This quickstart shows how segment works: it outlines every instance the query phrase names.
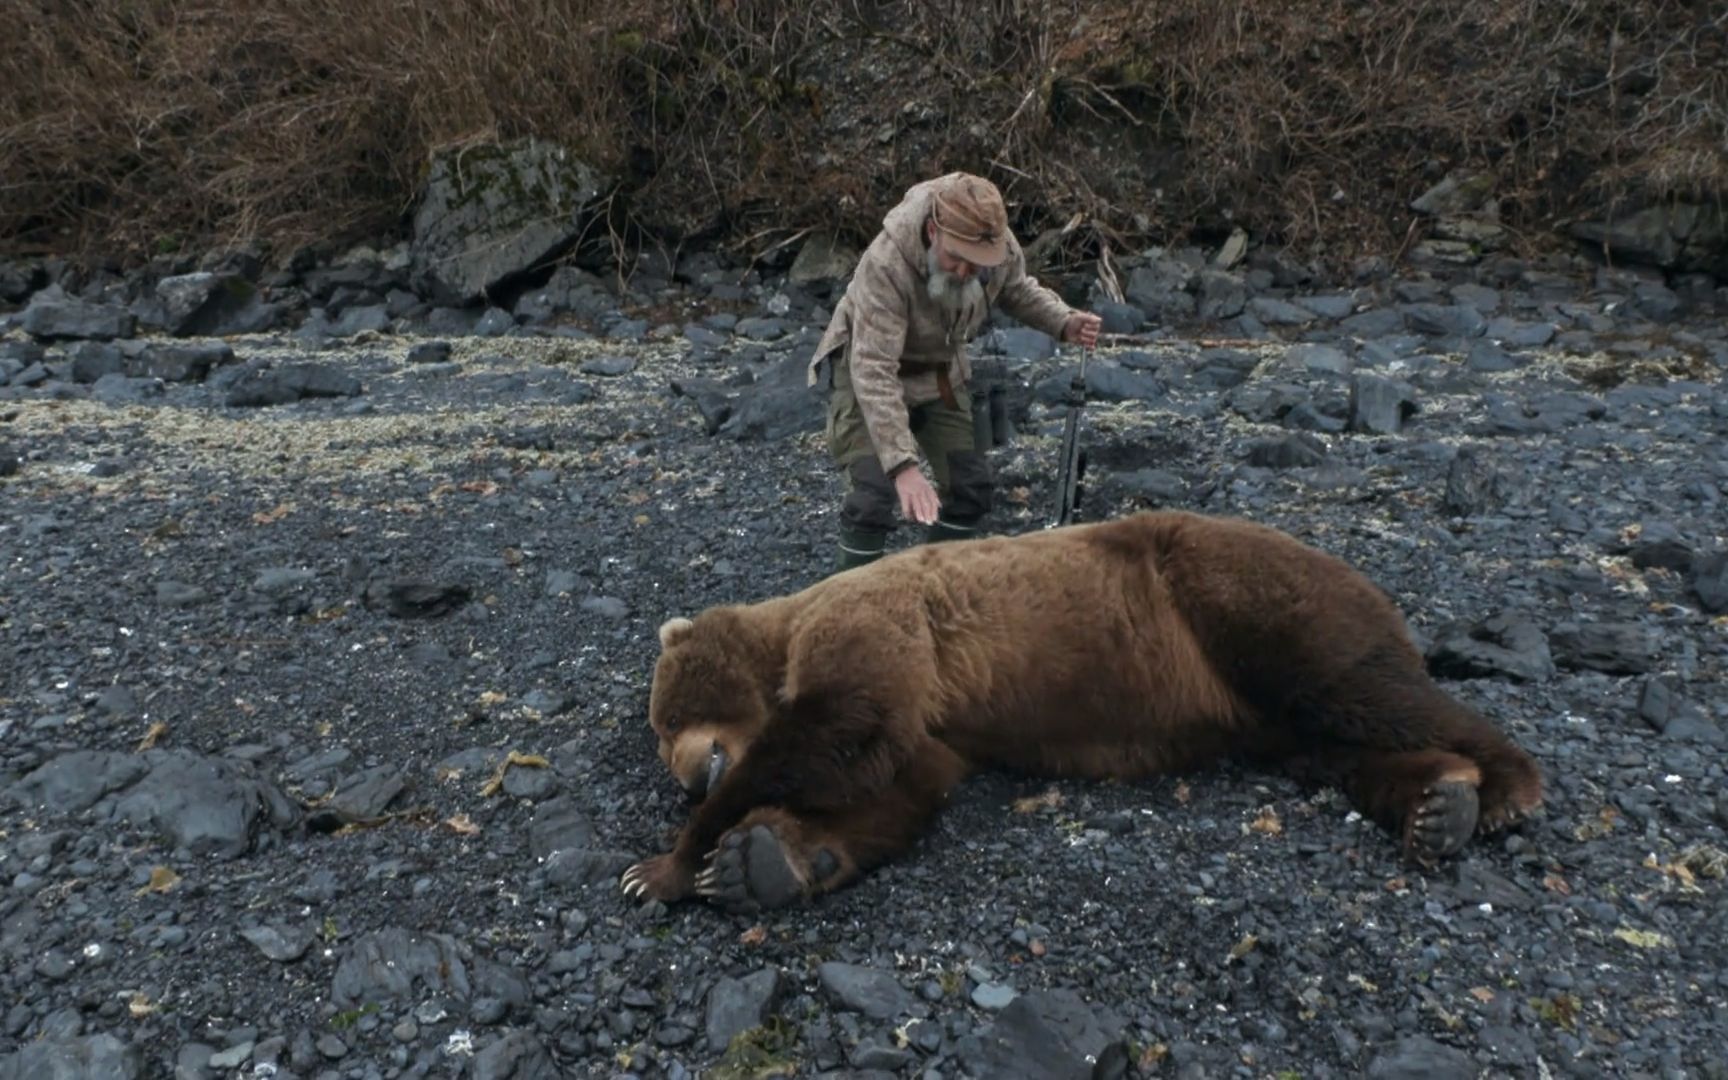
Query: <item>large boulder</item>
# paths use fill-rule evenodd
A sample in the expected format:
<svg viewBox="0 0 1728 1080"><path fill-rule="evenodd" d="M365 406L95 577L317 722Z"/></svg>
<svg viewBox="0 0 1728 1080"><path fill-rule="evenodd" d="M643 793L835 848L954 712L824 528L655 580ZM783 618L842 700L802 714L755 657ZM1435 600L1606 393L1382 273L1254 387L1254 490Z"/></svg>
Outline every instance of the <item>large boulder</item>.
<svg viewBox="0 0 1728 1080"><path fill-rule="evenodd" d="M411 248L414 279L420 292L438 303L456 306L497 299L495 294L527 272L547 264L574 246L591 220L594 205L609 185L600 174L560 146L535 140L510 144L469 146L444 151L434 157L413 219Z"/></svg>
<svg viewBox="0 0 1728 1080"><path fill-rule="evenodd" d="M835 236L812 235L804 241L788 272L788 281L793 284L809 284L819 282L839 282L847 279L854 269L859 257L857 251L843 240Z"/></svg>
<svg viewBox="0 0 1728 1080"><path fill-rule="evenodd" d="M280 306L265 302L254 282L240 275L202 271L162 278L155 288L155 303L150 306L153 321L174 336L221 336L262 332L274 326L280 315Z"/></svg>
<svg viewBox="0 0 1728 1080"><path fill-rule="evenodd" d="M22 315L23 330L39 341L92 340L100 341L132 337L136 328L136 317L124 308L108 304L91 302L69 296L58 286L51 286L34 294Z"/></svg>
<svg viewBox="0 0 1728 1080"><path fill-rule="evenodd" d="M1676 272L1702 272L1728 279L1728 209L1718 205L1675 204L1646 207L1627 216L1601 221L1581 221L1570 226L1571 235L1592 245L1605 246L1612 255L1623 262L1652 266Z"/></svg>

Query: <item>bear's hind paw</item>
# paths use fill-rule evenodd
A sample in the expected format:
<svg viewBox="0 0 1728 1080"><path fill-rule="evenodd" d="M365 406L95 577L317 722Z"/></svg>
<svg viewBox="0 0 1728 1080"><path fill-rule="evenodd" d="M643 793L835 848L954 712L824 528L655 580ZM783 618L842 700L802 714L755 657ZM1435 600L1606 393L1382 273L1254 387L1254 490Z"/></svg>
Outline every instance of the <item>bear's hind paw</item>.
<svg viewBox="0 0 1728 1080"><path fill-rule="evenodd" d="M1443 781L1430 786L1423 791L1420 801L1410 811L1405 829L1404 846L1407 855L1422 865L1431 867L1462 849L1475 832L1480 812L1476 785L1461 781Z"/></svg>
<svg viewBox="0 0 1728 1080"><path fill-rule="evenodd" d="M716 905L733 914L750 914L787 906L804 897L805 886L785 846L773 830L766 825L758 824L747 829L736 829L726 834L710 857L712 864L695 879L695 891Z"/></svg>

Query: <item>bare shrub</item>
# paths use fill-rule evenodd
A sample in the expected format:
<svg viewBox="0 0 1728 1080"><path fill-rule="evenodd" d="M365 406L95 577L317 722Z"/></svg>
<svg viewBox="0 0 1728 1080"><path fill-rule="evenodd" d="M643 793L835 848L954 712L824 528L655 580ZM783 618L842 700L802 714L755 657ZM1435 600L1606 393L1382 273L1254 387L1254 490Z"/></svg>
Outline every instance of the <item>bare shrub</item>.
<svg viewBox="0 0 1728 1080"><path fill-rule="evenodd" d="M130 0L36 0L0 45L0 81L24 90L0 98L0 235L47 246L82 240L138 252L170 241L263 237L289 244L390 230L407 207L431 149L464 140L545 134L604 158L613 150L608 74L596 68L613 20L590 0L443 0L434 4L389 0Z"/></svg>
<svg viewBox="0 0 1728 1080"><path fill-rule="evenodd" d="M1630 200L1722 197L1728 185L1728 13L1684 0L1171 0L612 0L22 0L0 51L0 245L21 251L88 249L133 256L176 245L259 237L281 248L388 235L400 228L432 150L455 143L535 135L563 142L622 179L631 219L672 236L725 242L750 256L785 249L812 228L865 235L909 182L944 169L967 168L993 175L1022 209L1017 226L1053 234L1068 255L1234 225L1338 259L1366 249L1393 250L1410 238L1409 200L1454 166L1492 171L1507 224L1528 230Z"/></svg>

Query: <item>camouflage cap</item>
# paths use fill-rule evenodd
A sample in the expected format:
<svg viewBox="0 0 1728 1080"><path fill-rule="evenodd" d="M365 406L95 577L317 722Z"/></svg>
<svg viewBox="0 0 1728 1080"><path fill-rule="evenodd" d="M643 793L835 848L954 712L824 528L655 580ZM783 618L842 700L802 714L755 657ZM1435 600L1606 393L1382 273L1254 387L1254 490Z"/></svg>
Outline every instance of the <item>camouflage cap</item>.
<svg viewBox="0 0 1728 1080"><path fill-rule="evenodd" d="M978 266L993 267L1001 264L1007 257L1008 226L1005 206L998 188L988 180L965 173L956 173L950 181L937 187L932 196L932 220L946 238L946 246L952 253Z"/></svg>

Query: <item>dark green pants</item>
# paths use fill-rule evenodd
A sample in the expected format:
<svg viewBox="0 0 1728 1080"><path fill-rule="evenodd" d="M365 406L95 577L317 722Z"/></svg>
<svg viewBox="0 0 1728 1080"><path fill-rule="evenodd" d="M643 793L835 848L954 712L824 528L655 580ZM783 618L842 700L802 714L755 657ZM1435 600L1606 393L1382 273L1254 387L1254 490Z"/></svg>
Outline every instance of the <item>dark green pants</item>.
<svg viewBox="0 0 1728 1080"><path fill-rule="evenodd" d="M844 351L834 357L826 429L829 451L844 477L846 492L840 509L841 559L842 567L870 561L885 551L886 539L896 526L900 500L893 484L883 471L853 390ZM956 408L937 401L909 407L909 428L931 468L942 507L937 523L930 527L926 539L934 541L966 538L974 535L992 506L994 482L987 458L976 446L969 393L964 385L955 386Z"/></svg>

